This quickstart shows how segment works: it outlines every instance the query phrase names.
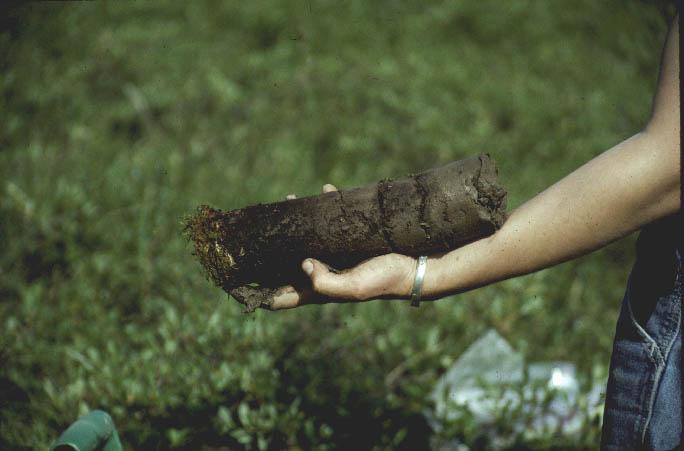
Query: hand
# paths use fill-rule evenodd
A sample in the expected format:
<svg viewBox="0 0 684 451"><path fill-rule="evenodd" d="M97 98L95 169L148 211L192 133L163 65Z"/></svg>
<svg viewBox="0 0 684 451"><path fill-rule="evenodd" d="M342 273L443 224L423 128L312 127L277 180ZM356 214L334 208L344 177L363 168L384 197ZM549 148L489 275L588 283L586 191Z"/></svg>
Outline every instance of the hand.
<svg viewBox="0 0 684 451"><path fill-rule="evenodd" d="M305 259L302 263L302 269L309 277L311 282L310 286L304 287L285 286L277 289L242 287L234 290L230 293L245 305L250 304L248 298L252 296L263 298L257 305L269 305L271 310L286 309L308 304L336 303L354 301L363 301L380 298L409 299L416 268L416 261L413 257L392 253L371 258L362 262L356 266L342 271L331 269L328 265L312 258ZM337 191L337 187L327 184L323 186L323 193ZM295 194L288 194L285 199L296 199Z"/></svg>
<svg viewBox="0 0 684 451"><path fill-rule="evenodd" d="M354 267L340 272L330 269L326 264L311 258L306 259L302 264L303 271L310 277L312 290L321 297L341 301L363 301L380 298L409 298L416 269L416 260L410 257L395 253L390 253L365 260ZM289 308L284 299L278 304L284 308Z"/></svg>

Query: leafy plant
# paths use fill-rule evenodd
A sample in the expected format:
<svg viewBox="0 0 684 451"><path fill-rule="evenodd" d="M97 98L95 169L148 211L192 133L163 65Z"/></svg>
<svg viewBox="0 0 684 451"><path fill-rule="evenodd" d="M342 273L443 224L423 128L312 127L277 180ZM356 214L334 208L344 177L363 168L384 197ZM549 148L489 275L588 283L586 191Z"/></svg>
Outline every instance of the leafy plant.
<svg viewBox="0 0 684 451"><path fill-rule="evenodd" d="M584 162L642 127L648 115L666 24L657 5L640 2L492 2L321 2L266 2L44 3L6 7L1 31L0 126L0 449L44 448L78 416L96 407L111 413L127 449L270 449L427 448L431 432L422 414L434 381L485 328L494 327L531 360L564 359L574 361L582 374L607 367L616 313L633 256L633 236L594 254L539 273L411 309L399 301L307 307L288 312L259 312L248 318L204 279L180 233L180 218L201 202L226 209L318 191L324 182L348 188L486 151L496 159L513 208Z"/></svg>

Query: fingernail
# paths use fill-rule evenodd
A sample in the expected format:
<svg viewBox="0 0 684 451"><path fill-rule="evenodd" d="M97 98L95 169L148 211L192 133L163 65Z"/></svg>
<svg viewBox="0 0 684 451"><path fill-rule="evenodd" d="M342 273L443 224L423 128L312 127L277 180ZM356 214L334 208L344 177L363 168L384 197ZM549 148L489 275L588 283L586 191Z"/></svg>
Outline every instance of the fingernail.
<svg viewBox="0 0 684 451"><path fill-rule="evenodd" d="M313 263L310 259L307 259L303 262L302 267L302 268L307 275L311 275L313 271L314 268Z"/></svg>

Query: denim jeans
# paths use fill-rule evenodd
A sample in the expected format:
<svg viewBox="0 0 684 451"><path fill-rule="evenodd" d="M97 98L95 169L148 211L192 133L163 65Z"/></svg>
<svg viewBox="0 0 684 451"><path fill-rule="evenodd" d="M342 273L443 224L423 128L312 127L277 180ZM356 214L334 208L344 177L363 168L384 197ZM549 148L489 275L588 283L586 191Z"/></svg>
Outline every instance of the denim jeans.
<svg viewBox="0 0 684 451"><path fill-rule="evenodd" d="M629 450L634 449L667 450L678 448L682 440L681 308L684 280L681 245L676 244L672 234L684 234L684 229L672 228L672 224L680 224L669 220L664 225L660 224L642 232L637 243L637 258L629 277L616 328L607 387L601 443L601 450Z"/></svg>

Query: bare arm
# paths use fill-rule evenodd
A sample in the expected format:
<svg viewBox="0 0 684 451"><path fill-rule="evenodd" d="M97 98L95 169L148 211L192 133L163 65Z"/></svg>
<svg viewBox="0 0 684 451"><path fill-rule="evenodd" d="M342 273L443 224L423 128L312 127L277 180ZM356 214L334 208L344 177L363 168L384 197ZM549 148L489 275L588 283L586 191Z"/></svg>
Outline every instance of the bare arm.
<svg viewBox="0 0 684 451"><path fill-rule="evenodd" d="M475 288L552 266L595 250L636 230L644 225L675 212L680 208L680 181L678 23L677 17L670 30L663 55L659 80L651 119L644 130L597 156L515 210L501 228L494 235L442 255L429 257L422 296L434 299ZM341 274L332 273L320 262L308 258L302 266L306 270L312 268L311 277L314 290L318 295L336 299L371 299L381 297L408 297L415 273L415 259L397 254L390 254L371 259ZM312 296L304 297L290 290L274 303L274 308L286 308L312 302Z"/></svg>
<svg viewBox="0 0 684 451"><path fill-rule="evenodd" d="M515 210L499 231L487 239L478 241L428 262L428 268L424 288L428 296L436 296L477 287L551 266L590 252L627 235L646 224L677 211L680 207L678 49L678 21L675 20L666 44L652 118L645 130L622 142L596 157Z"/></svg>

